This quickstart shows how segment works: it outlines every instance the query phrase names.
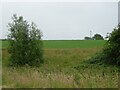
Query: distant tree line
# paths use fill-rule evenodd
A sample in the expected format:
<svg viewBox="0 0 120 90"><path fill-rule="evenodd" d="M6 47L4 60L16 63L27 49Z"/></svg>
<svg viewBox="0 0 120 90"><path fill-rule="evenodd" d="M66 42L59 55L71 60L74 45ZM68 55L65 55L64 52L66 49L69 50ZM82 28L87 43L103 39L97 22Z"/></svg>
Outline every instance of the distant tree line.
<svg viewBox="0 0 120 90"><path fill-rule="evenodd" d="M96 34L92 37L84 37L85 40L104 40L103 36L99 34Z"/></svg>
<svg viewBox="0 0 120 90"><path fill-rule="evenodd" d="M0 39L0 40L5 41L8 39Z"/></svg>

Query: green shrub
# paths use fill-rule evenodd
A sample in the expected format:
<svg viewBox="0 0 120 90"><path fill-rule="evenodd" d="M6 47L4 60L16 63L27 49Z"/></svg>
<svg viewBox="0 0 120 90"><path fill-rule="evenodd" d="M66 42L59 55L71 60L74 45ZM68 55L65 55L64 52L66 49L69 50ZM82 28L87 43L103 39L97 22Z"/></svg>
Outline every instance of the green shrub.
<svg viewBox="0 0 120 90"><path fill-rule="evenodd" d="M15 15L13 15L12 20L12 22L8 24L8 28L9 32L8 37L10 43L9 45L10 61L10 65L17 66L22 66L26 65L35 66L39 66L43 61L43 48L42 50L43 44L41 38L42 34L38 28L37 30L37 26L32 22L32 24L29 24L25 19L24 21L22 16L18 17Z"/></svg>
<svg viewBox="0 0 120 90"><path fill-rule="evenodd" d="M104 50L103 52L106 56L105 59L106 57L105 62L111 63L109 64L119 65L120 63L120 23L112 32L109 36L109 40L108 40Z"/></svg>
<svg viewBox="0 0 120 90"><path fill-rule="evenodd" d="M120 24L111 32L113 33L110 33L108 41L107 41L105 46L102 52L96 55L96 56L91 58L91 63L94 63L99 62L100 64L100 62L108 64L120 66Z"/></svg>

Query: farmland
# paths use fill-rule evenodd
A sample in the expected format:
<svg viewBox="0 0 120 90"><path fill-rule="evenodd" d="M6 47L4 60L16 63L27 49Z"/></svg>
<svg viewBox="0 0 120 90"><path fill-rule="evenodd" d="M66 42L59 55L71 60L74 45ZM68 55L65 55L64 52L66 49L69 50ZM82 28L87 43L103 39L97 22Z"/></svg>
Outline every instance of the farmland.
<svg viewBox="0 0 120 90"><path fill-rule="evenodd" d="M44 45L44 48L52 49L53 48L59 49L62 48L66 49L64 48L89 48L96 47L100 47L104 45L106 41L102 40L45 40L43 41ZM6 49L7 48L9 43L7 42L9 41L2 41L4 42L0 41L1 44L2 42L2 49Z"/></svg>
<svg viewBox="0 0 120 90"><path fill-rule="evenodd" d="M7 52L8 43L9 45L8 41L3 41L2 44L2 53L3 69L2 76L3 74L2 80L2 84L4 88L30 88L117 88L118 86L118 68L116 67L104 65L92 64L87 63L88 60L97 53L101 51L106 41L100 40L45 40L44 42L43 40L44 46L44 64L40 64L42 65L39 67L31 67L27 66L23 67L9 67L7 66L9 55L8 50Z"/></svg>

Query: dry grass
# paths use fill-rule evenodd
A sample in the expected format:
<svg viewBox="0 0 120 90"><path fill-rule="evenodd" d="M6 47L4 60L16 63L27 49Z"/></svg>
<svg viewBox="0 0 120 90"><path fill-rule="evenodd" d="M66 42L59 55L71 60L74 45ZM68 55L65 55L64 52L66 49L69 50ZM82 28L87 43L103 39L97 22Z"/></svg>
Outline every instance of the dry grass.
<svg viewBox="0 0 120 90"><path fill-rule="evenodd" d="M100 73L95 72L85 71L75 74L75 73L69 75L62 72L52 73L47 73L45 74L36 70L32 68L26 68L26 70L21 71L19 67L19 69L11 69L5 68L3 74L4 78L3 79L3 87L9 87L7 88L16 87L20 88L21 87L34 88L32 87L37 88L42 88L40 87L45 88L72 88L76 87L85 88L113 88L118 87L117 85L118 79L118 75L117 73L111 74L111 73L107 75L107 73L106 72L104 76Z"/></svg>
<svg viewBox="0 0 120 90"><path fill-rule="evenodd" d="M2 86L2 50L0 48L0 90Z"/></svg>
<svg viewBox="0 0 120 90"><path fill-rule="evenodd" d="M44 54L45 63L38 68L24 67L12 68L14 67L8 67L7 68L6 63L8 63L8 55L7 50L3 50L3 66L4 64L3 71L3 87L8 88L14 87L21 88L63 88L78 88L76 87L85 88L117 88L118 86L118 72L116 67L107 66L107 67L95 65L88 65L80 66L78 70L73 67L75 67L80 65L84 63L81 62L84 61L94 55L95 53L100 51L102 49L100 48L95 48L83 49L79 49L75 48L77 49L45 49Z"/></svg>
<svg viewBox="0 0 120 90"><path fill-rule="evenodd" d="M27 71L23 73L21 72L15 71L17 70L12 70L8 71L6 70L7 72L5 74L6 78L7 81L6 81L7 87L30 87L28 88L33 87L37 87L35 88L44 87L42 88L51 87L64 87L62 88L67 87L72 87L74 85L73 82L74 81L72 77L73 76L67 76L62 73L55 73L49 74L51 73L45 74L44 74L35 70L29 69L27 69ZM10 81L11 82L7 82L8 81ZM11 73L12 71L12 75Z"/></svg>

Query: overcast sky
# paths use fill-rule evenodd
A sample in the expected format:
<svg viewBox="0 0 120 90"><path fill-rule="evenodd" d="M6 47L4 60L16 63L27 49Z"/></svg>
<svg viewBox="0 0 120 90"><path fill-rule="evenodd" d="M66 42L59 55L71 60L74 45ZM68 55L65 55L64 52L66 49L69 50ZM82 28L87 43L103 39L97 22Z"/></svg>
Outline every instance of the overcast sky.
<svg viewBox="0 0 120 90"><path fill-rule="evenodd" d="M1 35L0 38L6 38L7 32L7 23L11 21L11 17L13 14L17 14L18 16L22 15L24 18L30 22L35 22L38 27L43 33L43 39L50 39L54 40L59 39L84 39L85 36L90 36L90 30L92 31L92 35L95 35L93 34L98 33L104 36L105 37L107 33L107 32L111 32L113 29L118 23L118 3L116 2L15 2L6 2L2 3L2 30L0 30L0 33L2 33L2 37Z"/></svg>

